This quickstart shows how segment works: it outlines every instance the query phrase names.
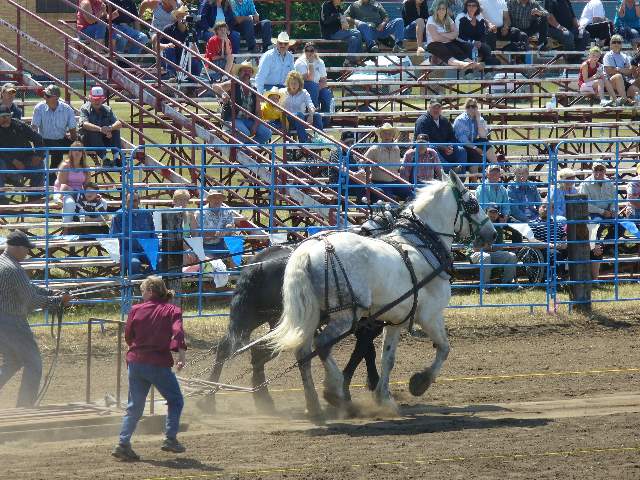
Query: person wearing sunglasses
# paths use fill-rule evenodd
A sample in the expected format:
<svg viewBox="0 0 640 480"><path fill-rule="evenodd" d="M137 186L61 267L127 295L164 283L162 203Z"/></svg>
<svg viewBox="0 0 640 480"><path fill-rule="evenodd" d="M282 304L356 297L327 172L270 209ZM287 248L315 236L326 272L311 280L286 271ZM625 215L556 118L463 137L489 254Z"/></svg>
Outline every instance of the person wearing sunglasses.
<svg viewBox="0 0 640 480"><path fill-rule="evenodd" d="M471 174L468 182L473 183L477 181L477 175L481 165L489 163L497 163L496 155L488 140L489 132L487 123L480 113L476 99L468 99L465 103L465 112L461 114L454 120L453 127L457 142L463 143L463 147L467 154L467 171Z"/></svg>
<svg viewBox="0 0 640 480"><path fill-rule="evenodd" d="M481 7L478 0L466 0L464 4L464 10L456 17L455 22L458 29L458 39L470 44L473 48L477 49L479 60L488 65L496 65L500 63L491 53L491 48L487 42L487 37L489 29L488 23L483 16Z"/></svg>
<svg viewBox="0 0 640 480"><path fill-rule="evenodd" d="M624 104L631 105L635 104L633 97L640 91L634 78L635 69L632 67L630 58L625 54L621 52L623 40L622 36L616 34L612 36L610 44L611 50L603 57L603 63L605 71L605 75L611 82L616 93L619 97L616 102L616 105L621 106Z"/></svg>
<svg viewBox="0 0 640 480"><path fill-rule="evenodd" d="M316 46L313 42L307 42L304 48L304 54L300 56L294 65L294 69L300 73L304 80L304 84L303 88L309 93L316 109L323 113L329 113L333 99L333 95L327 84L327 73L324 61L318 57ZM329 126L329 117L323 117L323 124L325 128Z"/></svg>

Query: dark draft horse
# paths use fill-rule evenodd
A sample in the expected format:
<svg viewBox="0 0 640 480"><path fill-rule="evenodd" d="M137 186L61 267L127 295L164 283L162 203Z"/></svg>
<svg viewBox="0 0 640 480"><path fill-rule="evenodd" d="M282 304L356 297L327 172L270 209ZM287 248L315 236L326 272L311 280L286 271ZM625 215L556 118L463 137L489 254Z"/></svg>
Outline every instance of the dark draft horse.
<svg viewBox="0 0 640 480"><path fill-rule="evenodd" d="M290 246L275 245L267 248L255 255L239 276L231 302L228 330L219 343L213 368L209 378L210 382L219 382L224 363L235 350L249 343L251 333L263 324L267 324L271 330L276 326L282 313L282 288L286 264L294 248ZM354 372L363 359L366 363L367 373L367 385L370 390L375 390L379 377L376 365L376 353L373 341L382 331L382 327L374 326L366 326L355 331L356 343L352 354L343 372L345 380L344 389L346 398L350 398L349 388ZM395 218L399 210L386 209L371 218L355 231L362 236L379 236L392 230ZM266 381L265 364L276 356L271 349L262 342L251 347L252 379L253 388L262 384ZM254 393L254 399L257 410L264 412L271 412L275 410L273 400L266 385ZM201 405L208 410L215 410L215 396L210 394Z"/></svg>

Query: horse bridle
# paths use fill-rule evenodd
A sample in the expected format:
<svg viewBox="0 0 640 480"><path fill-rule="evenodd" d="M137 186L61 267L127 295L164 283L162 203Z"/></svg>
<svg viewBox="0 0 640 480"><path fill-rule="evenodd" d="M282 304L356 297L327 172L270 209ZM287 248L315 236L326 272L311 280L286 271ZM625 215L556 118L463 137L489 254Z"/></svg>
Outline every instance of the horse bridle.
<svg viewBox="0 0 640 480"><path fill-rule="evenodd" d="M450 183L457 205L456 215L454 221L454 235L450 235L448 236L460 238L465 218L469 224L471 231L470 235L465 238L461 238L461 243L469 243L478 237L483 226L490 221L488 217L479 222L471 216L478 214L481 209L477 200L474 196L470 196L469 200L464 200L464 195L470 192L468 190L460 191L456 185ZM458 219L461 219L460 228L456 230L456 224L458 223Z"/></svg>

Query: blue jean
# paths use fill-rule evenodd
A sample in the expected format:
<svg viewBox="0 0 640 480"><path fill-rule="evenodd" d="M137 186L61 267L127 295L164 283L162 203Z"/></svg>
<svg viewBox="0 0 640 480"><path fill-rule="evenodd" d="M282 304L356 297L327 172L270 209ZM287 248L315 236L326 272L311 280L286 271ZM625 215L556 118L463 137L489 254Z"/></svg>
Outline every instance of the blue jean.
<svg viewBox="0 0 640 480"><path fill-rule="evenodd" d="M631 42L636 41L640 38L640 28L633 28L625 26L622 26L615 29L615 33L621 35L625 41Z"/></svg>
<svg viewBox="0 0 640 480"><path fill-rule="evenodd" d="M332 91L328 87L320 88L320 84L309 80L304 80L304 88L309 94L316 109L323 113L329 113L331 104L333 97ZM330 117L323 117L323 127L328 128L330 121Z"/></svg>
<svg viewBox="0 0 640 480"><path fill-rule="evenodd" d="M289 117L289 120L292 124L296 131L298 138L299 143L308 143L309 139L305 126L300 122L293 118ZM323 130L322 119L321 115L317 113L314 113L313 118L313 126L320 130ZM308 114L300 112L296 112L295 115L296 117L305 121L307 120Z"/></svg>
<svg viewBox="0 0 640 480"><path fill-rule="evenodd" d="M253 20L247 20L238 24L237 22L232 31L239 32L240 36L245 40L248 50L253 50L256 45L256 32L260 33L262 41L262 49L264 53L271 44L272 25L270 20L262 20L257 24L254 25Z"/></svg>
<svg viewBox="0 0 640 480"><path fill-rule="evenodd" d="M146 34L135 29L127 24L113 24L114 29L130 37L143 45L147 45L149 42L149 38ZM122 53L139 54L142 50L142 46L136 44L122 35L115 35L116 47L117 52Z"/></svg>
<svg viewBox="0 0 640 480"><path fill-rule="evenodd" d="M351 29L347 30L340 30L331 35L330 40L347 40L347 53L360 53L362 49L362 35L359 30L355 29Z"/></svg>
<svg viewBox="0 0 640 480"><path fill-rule="evenodd" d="M98 41L104 41L106 34L106 25L99 22L89 25L82 30L80 30L81 33L89 37Z"/></svg>
<svg viewBox="0 0 640 480"><path fill-rule="evenodd" d="M177 56L177 48L171 48L164 50L163 55L165 59L175 64L180 65L181 58ZM191 73L195 76L199 76L202 70L203 63L198 59L192 58L191 65ZM165 63L166 68L169 73L175 74L176 70L171 64ZM187 81L191 81L188 78Z"/></svg>
<svg viewBox="0 0 640 480"><path fill-rule="evenodd" d="M257 127L256 132L254 139L258 144L266 144L270 141L272 134L270 129L266 125L259 123ZM254 119L236 118L235 123L236 129L245 135L250 136L251 129L255 121Z"/></svg>
<svg viewBox="0 0 640 480"><path fill-rule="evenodd" d="M589 32L585 31L582 38L579 38L579 33L577 27L570 30L564 31L554 27L549 27L548 31L548 35L562 44L562 48L569 51L576 50L584 50L590 43L590 36Z"/></svg>
<svg viewBox="0 0 640 480"><path fill-rule="evenodd" d="M371 47L377 39L384 39L393 36L396 43L403 42L405 30L403 20L398 18L389 21L381 32L367 24L363 22L359 24L357 28L361 33L367 47Z"/></svg>
<svg viewBox="0 0 640 480"><path fill-rule="evenodd" d="M0 356L2 360L0 367L0 390L22 367L23 371L17 401L17 407L32 407L36 403L42 372L42 362L39 350L30 327L27 322L27 318L4 314L0 314Z"/></svg>
<svg viewBox="0 0 640 480"><path fill-rule="evenodd" d="M412 185L389 181L384 182L376 181L372 181L372 184L379 190L391 198L395 197L398 199L403 201L407 199L413 192L414 187ZM371 191L371 203L378 200L387 201L375 192Z"/></svg>
<svg viewBox="0 0 640 480"><path fill-rule="evenodd" d="M241 37L239 32L235 31L229 31L229 37L232 49L232 53L236 54L239 53L240 45L240 41ZM198 32L198 39L202 41L206 44L210 38L214 36L214 34L208 30Z"/></svg>
<svg viewBox="0 0 640 480"><path fill-rule="evenodd" d="M413 22L404 28L404 38L407 39L413 40L417 40L416 32L417 28L417 24L418 20L414 20ZM426 32L426 25L424 30L423 28L423 32ZM424 36L427 34L423 34L423 41L425 40Z"/></svg>
<svg viewBox="0 0 640 480"><path fill-rule="evenodd" d="M84 147L97 147L100 149L95 152L101 159L105 158L108 149L111 149L114 158L120 157L120 150L122 146L120 130L113 130L111 138L108 138L100 132L89 131L82 129L81 131L83 138Z"/></svg>
<svg viewBox="0 0 640 480"><path fill-rule="evenodd" d="M152 385L156 387L160 393L167 402L168 410L166 421L166 438L176 439L179 428L180 417L184 404L184 400L176 377L170 367L162 367L141 363L129 363L128 368L129 384L128 403L119 438L120 445L129 445L131 438L144 411L147 396Z"/></svg>
<svg viewBox="0 0 640 480"><path fill-rule="evenodd" d="M460 146L452 146L454 151L450 154L446 155L440 148L436 149L441 163L443 164L444 171L448 173L452 169L459 169L460 166L461 171L465 171L469 166L467 163L467 154L464 148Z"/></svg>

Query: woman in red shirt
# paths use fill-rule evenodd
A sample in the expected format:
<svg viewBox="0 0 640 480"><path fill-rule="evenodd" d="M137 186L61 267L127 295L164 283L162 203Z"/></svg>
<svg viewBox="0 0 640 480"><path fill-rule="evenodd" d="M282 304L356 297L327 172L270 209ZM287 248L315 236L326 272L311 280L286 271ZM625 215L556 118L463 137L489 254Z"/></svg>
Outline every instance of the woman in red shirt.
<svg viewBox="0 0 640 480"><path fill-rule="evenodd" d="M208 40L206 47L205 58L222 69L226 72L230 72L234 62L231 43L229 36L229 29L226 23L222 22L217 22L214 27L215 35ZM214 81L218 81L222 80L222 73L209 68L210 77Z"/></svg>
<svg viewBox="0 0 640 480"><path fill-rule="evenodd" d="M172 351L178 352L178 361L175 368L179 371L184 367L186 347L182 322L181 308L169 303L175 293L167 289L161 277L151 276L144 280L141 285L143 302L132 307L125 328L125 339L129 347L126 358L128 365L129 387L128 405L123 422L118 444L112 453L114 457L124 460L139 460L139 456L132 449L130 439L144 410L147 396L151 386L155 386L167 402L168 410L166 425L166 437L162 446L162 450L181 454L186 449L177 440L180 416L184 403L183 397L176 377L171 368L174 364Z"/></svg>
<svg viewBox="0 0 640 480"><path fill-rule="evenodd" d="M615 105L616 99L616 95L611 82L604 74L604 67L600 62L600 58L602 53L599 47L595 46L589 50L587 60L580 65L578 84L580 93L587 95L598 95L600 98L600 104L603 108ZM605 90L609 93L611 100L607 101L605 98Z"/></svg>

